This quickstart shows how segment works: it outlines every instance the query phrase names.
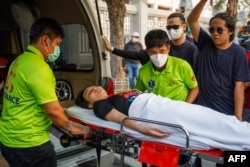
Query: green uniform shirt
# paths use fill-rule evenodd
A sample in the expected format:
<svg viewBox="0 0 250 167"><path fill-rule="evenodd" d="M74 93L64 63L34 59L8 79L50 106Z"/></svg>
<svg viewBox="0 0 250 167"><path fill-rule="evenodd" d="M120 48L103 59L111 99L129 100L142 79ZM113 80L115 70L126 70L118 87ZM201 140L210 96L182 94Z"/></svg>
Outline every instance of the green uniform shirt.
<svg viewBox="0 0 250 167"><path fill-rule="evenodd" d="M37 146L42 144L50 140L49 133L51 122L41 105L50 102L57 101L57 97L55 91L55 78L53 72L49 66L45 61L42 55L39 50L30 45L29 45L26 52L19 56L11 65L9 70L4 92L2 117L0 117L0 141L6 146L17 148L27 148Z"/></svg>
<svg viewBox="0 0 250 167"><path fill-rule="evenodd" d="M195 77L194 73L190 65L184 60L175 57L169 56L167 60L166 68L163 71L159 72L160 71L155 71L153 67L152 62L150 61L146 64L140 68L138 78L136 85L136 88L142 91L144 91L151 92L164 97L167 97L174 100L178 100L185 101L187 97L190 90L191 89L195 88L198 84Z"/></svg>

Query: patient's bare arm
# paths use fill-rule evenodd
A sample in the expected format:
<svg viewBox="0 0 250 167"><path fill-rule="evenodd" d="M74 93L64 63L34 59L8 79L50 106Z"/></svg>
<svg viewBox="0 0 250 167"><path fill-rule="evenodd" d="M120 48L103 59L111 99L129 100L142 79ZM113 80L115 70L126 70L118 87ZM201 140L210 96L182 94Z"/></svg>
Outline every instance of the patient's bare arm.
<svg viewBox="0 0 250 167"><path fill-rule="evenodd" d="M132 129L137 131L143 134L148 135L154 137L162 138L165 137L169 136L171 134L165 133L167 132L163 132L158 128L157 128L150 126L141 126L136 123L136 121L132 120L127 120L124 122L124 126L125 126ZM127 116L119 111L115 109L112 109L105 117L106 120L114 122L121 123Z"/></svg>

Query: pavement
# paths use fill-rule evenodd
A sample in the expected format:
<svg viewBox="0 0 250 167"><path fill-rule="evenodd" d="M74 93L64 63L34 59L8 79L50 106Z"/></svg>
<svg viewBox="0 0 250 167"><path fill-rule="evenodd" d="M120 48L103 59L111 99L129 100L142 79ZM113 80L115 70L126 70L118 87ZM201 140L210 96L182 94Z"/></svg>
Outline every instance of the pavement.
<svg viewBox="0 0 250 167"><path fill-rule="evenodd" d="M2 157L1 152L0 155L0 167L9 167L9 166L5 159Z"/></svg>
<svg viewBox="0 0 250 167"><path fill-rule="evenodd" d="M124 167L140 167L142 166L141 163L140 163L135 159L129 157L125 157L124 160ZM120 155L116 154L115 155L115 159L114 163L112 167L120 167ZM0 152L0 167L9 167L8 163L6 161L2 156Z"/></svg>
<svg viewBox="0 0 250 167"><path fill-rule="evenodd" d="M135 159L130 157L126 157L125 155L124 160L124 167L142 167L142 164ZM121 162L120 160L120 156L119 154L115 154L115 159L113 167L120 167Z"/></svg>

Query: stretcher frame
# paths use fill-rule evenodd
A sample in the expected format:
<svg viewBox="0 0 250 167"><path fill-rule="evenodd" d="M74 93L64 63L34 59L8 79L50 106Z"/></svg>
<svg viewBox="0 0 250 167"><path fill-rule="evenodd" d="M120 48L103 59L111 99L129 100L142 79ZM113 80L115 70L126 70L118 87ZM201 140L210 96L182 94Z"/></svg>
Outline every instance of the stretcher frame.
<svg viewBox="0 0 250 167"><path fill-rule="evenodd" d="M187 130L180 125L172 124L149 120L137 118L129 117L125 118L120 125L120 130L113 130L109 128L103 127L99 127L90 123L86 123L82 120L80 120L74 116L70 116L71 120L82 124L90 128L92 133L95 135L95 140L89 141L88 140L87 145L96 148L98 163L100 167L100 158L101 150L104 150L120 154L120 166L124 167L124 157L127 156L136 159L143 164L148 164L161 167L177 167L175 166L196 167L200 165L202 159L223 165L224 164L223 151L215 149L213 150L192 150L189 146L189 134ZM183 148L176 146L171 145L164 143L159 143L151 141L142 141L132 137L127 134L124 130L124 123L127 119L138 121L155 124L181 129L185 133L186 139L186 146ZM107 139L112 139L108 142Z"/></svg>

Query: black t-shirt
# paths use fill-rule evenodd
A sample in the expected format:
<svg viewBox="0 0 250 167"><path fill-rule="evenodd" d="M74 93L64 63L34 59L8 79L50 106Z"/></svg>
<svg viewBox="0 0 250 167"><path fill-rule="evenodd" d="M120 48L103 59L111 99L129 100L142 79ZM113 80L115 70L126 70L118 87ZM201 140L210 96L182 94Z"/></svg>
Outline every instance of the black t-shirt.
<svg viewBox="0 0 250 167"><path fill-rule="evenodd" d="M177 46L175 45L171 42L171 46L170 50L169 55L183 59L187 61L191 66L195 73L196 73L195 69L196 69L198 54L199 51L198 50L197 46L189 41L186 40L183 44Z"/></svg>
<svg viewBox="0 0 250 167"><path fill-rule="evenodd" d="M249 76L248 65L245 52L243 48L238 45L233 43L230 47L224 50L217 49L214 44L210 36L202 29L201 29L198 40L197 45L199 49L199 53L197 64L197 73L196 77L199 84L199 93L195 103L201 105L211 108L225 114L234 115L234 94L235 82L242 81L249 81Z"/></svg>
<svg viewBox="0 0 250 167"><path fill-rule="evenodd" d="M128 115L128 112L130 105L137 96L142 93L138 90L134 90L127 92L123 92L112 96L107 98L108 99L98 101L94 103L94 105L93 109L95 114L98 118L105 119L105 116L114 108L126 115Z"/></svg>

